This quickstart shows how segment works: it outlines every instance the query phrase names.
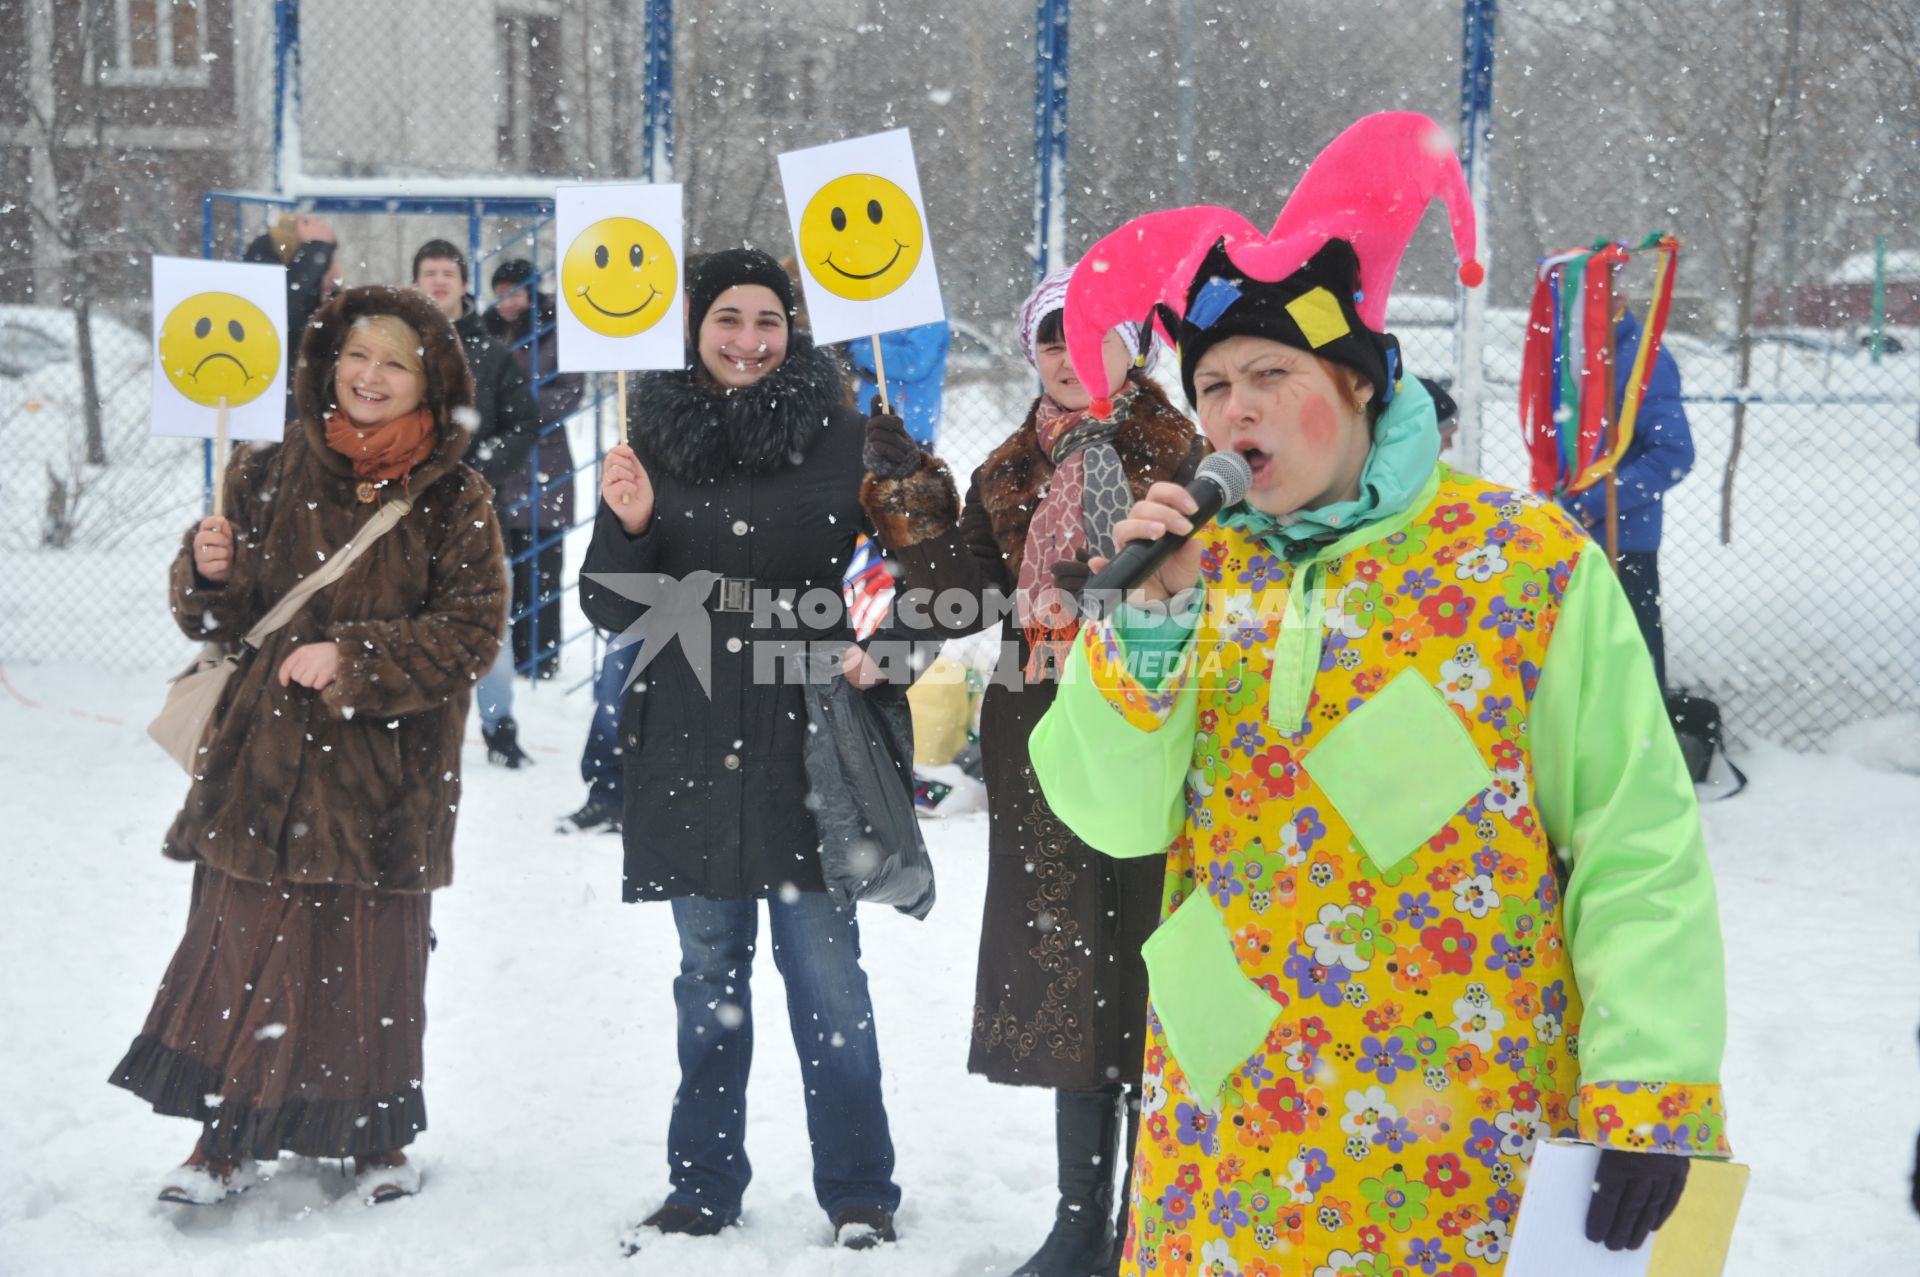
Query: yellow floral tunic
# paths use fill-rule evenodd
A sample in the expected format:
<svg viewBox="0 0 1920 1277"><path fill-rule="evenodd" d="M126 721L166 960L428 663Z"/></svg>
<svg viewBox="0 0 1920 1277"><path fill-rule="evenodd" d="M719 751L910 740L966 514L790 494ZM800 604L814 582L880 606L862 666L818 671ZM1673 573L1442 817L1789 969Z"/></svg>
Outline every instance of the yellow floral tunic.
<svg viewBox="0 0 1920 1277"><path fill-rule="evenodd" d="M1718 916L1692 792L1631 614L1604 558L1556 508L1441 467L1405 513L1350 535L1297 566L1233 527L1205 528L1204 602L1191 638L1127 618L1085 628L1056 705L1031 738L1034 764L1051 805L1088 843L1117 856L1169 851L1163 923L1146 948L1153 994L1125 1272L1184 1277L1477 1277L1502 1267L1535 1141L1557 1135L1623 1147L1720 1156L1727 1152L1717 1076L1725 1021Z"/></svg>

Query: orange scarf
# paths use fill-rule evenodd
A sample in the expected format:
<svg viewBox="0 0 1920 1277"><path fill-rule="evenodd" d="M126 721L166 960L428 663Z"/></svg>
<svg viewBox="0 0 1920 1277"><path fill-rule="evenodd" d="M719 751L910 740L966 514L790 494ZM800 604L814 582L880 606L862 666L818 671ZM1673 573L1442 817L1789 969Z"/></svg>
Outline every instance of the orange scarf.
<svg viewBox="0 0 1920 1277"><path fill-rule="evenodd" d="M410 472L430 456L438 439L432 412L423 405L382 427L367 430L355 424L337 408L327 413L324 424L326 442L335 451L349 460L356 475L365 482L375 484L400 479L405 493Z"/></svg>

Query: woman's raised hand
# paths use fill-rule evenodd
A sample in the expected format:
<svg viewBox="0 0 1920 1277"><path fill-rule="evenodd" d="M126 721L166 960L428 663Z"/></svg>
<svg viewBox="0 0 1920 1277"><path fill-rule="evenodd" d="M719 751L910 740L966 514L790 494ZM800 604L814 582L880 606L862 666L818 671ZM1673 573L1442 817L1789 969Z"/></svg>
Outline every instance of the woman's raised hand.
<svg viewBox="0 0 1920 1277"><path fill-rule="evenodd" d="M605 454L602 466L601 491L602 497L629 537L639 535L651 522L654 504L654 490L646 470L629 445L619 444Z"/></svg>
<svg viewBox="0 0 1920 1277"><path fill-rule="evenodd" d="M1198 509L1194 498L1180 485L1162 480L1152 485L1145 497L1134 505L1125 518L1115 525L1113 533L1116 550L1135 541L1149 541L1168 533L1183 535L1194 530L1189 517ZM1193 586L1200 577L1204 546L1198 538L1189 540L1162 563L1158 569L1127 596L1134 602L1161 602ZM1088 566L1096 572L1107 565L1106 558L1094 557Z"/></svg>
<svg viewBox="0 0 1920 1277"><path fill-rule="evenodd" d="M230 578L233 564L234 542L230 522L222 516L213 515L203 519L195 531L192 542L195 570L203 579L222 585Z"/></svg>

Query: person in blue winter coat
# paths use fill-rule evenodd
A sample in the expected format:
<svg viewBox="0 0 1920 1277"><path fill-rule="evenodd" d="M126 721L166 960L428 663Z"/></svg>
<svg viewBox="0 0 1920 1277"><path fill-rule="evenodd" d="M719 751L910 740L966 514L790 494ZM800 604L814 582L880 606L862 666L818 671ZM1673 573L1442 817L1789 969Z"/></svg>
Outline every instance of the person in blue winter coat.
<svg viewBox="0 0 1920 1277"><path fill-rule="evenodd" d="M945 321L887 333L879 336L886 374L888 396L892 410L903 418L908 433L924 447L932 449L939 429L947 359L951 342L951 330ZM877 392L873 338L861 338L847 343L845 348L856 374L856 406L866 411Z"/></svg>
<svg viewBox="0 0 1920 1277"><path fill-rule="evenodd" d="M1616 471L1616 530L1620 579L1650 653L1661 689L1667 689L1658 561L1663 529L1663 495L1688 475L1694 463L1695 450L1683 401L1680 372L1671 354L1663 347L1659 352L1634 425L1634 434ZM1615 321L1616 414L1642 337L1641 323L1623 306ZM1600 483L1562 498L1562 506L1600 541L1606 538L1606 483Z"/></svg>

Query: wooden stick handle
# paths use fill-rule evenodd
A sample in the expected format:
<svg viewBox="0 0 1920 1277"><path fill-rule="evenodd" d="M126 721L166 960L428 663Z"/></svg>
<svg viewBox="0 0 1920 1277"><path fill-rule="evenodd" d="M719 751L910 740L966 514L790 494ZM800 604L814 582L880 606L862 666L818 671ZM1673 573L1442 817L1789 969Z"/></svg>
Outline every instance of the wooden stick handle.
<svg viewBox="0 0 1920 1277"><path fill-rule="evenodd" d="M229 406L227 397L222 396L217 399L217 417L214 468L213 513L223 518L225 513L224 505L226 474L228 455Z"/></svg>
<svg viewBox="0 0 1920 1277"><path fill-rule="evenodd" d="M883 411L891 414L892 410L888 393L883 353L879 333L872 337L875 358L876 380Z"/></svg>
<svg viewBox="0 0 1920 1277"><path fill-rule="evenodd" d="M1614 472L1609 472L1605 479L1606 548L1610 564L1617 573L1619 565L1618 526L1618 506L1616 476Z"/></svg>

